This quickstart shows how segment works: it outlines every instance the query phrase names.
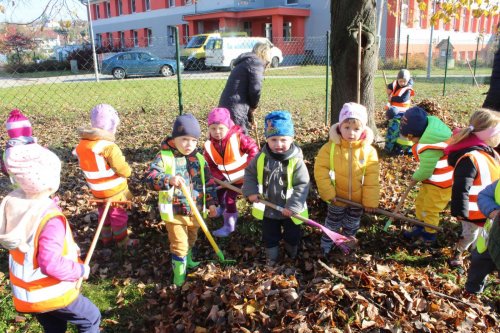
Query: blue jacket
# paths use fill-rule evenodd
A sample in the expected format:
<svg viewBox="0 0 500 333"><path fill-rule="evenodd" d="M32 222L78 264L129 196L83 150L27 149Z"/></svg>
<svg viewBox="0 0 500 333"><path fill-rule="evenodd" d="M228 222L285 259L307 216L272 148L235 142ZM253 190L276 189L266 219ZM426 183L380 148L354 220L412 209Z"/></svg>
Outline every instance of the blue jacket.
<svg viewBox="0 0 500 333"><path fill-rule="evenodd" d="M496 181L492 183L486 187L479 193L477 202L480 210L485 216L489 216L489 214L495 210L500 209L500 205L497 204L495 200L495 189L497 185L498 181L497 179Z"/></svg>

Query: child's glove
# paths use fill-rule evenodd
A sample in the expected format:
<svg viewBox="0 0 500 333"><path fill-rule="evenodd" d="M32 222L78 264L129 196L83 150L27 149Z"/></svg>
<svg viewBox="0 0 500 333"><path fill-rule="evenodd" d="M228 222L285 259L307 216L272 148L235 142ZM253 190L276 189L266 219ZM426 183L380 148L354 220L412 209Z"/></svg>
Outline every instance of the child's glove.
<svg viewBox="0 0 500 333"><path fill-rule="evenodd" d="M218 216L217 207L214 205L210 205L209 208L209 217L214 218Z"/></svg>
<svg viewBox="0 0 500 333"><path fill-rule="evenodd" d="M253 202L251 203L258 202L259 202L259 194L251 194L253 195L249 195L247 199L249 200L247 201Z"/></svg>
<svg viewBox="0 0 500 333"><path fill-rule="evenodd" d="M83 266L83 274L82 276L83 280L87 280L89 278L90 272L90 266L86 264L81 265Z"/></svg>

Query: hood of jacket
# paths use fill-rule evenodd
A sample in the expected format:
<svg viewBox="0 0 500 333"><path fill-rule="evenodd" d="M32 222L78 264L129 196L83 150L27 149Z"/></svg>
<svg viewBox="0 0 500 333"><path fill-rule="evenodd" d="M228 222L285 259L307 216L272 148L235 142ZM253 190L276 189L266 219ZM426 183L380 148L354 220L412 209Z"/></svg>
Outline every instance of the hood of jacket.
<svg viewBox="0 0 500 333"><path fill-rule="evenodd" d="M252 66L265 66L264 62L254 53L252 52L248 52L240 55L234 60L234 64L235 66L241 63L246 62Z"/></svg>
<svg viewBox="0 0 500 333"><path fill-rule="evenodd" d="M115 135L112 133L108 131L97 128L78 128L78 133L81 139L88 140L96 141L97 140L105 140L114 142L115 140Z"/></svg>
<svg viewBox="0 0 500 333"><path fill-rule="evenodd" d="M433 144L447 141L451 137L452 133L451 129L443 122L438 118L434 116L428 116L428 123L426 128L419 141L419 143L424 144Z"/></svg>
<svg viewBox="0 0 500 333"><path fill-rule="evenodd" d="M373 132L370 128L366 126L360 139L351 143L343 139L342 138L340 132L339 123L335 123L337 124L332 125L329 131L329 140L336 144L340 144L344 147L356 147L364 145L371 145L374 141L374 136Z"/></svg>

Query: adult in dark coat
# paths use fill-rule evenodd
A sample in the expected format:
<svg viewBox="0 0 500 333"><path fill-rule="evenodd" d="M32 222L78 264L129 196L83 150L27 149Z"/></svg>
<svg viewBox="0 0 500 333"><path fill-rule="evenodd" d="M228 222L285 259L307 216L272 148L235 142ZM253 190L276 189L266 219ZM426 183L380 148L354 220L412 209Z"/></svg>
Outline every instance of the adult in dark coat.
<svg viewBox="0 0 500 333"><path fill-rule="evenodd" d="M227 108L230 112L233 122L241 127L244 132L248 134L248 129L253 125L253 114L259 103L261 94L262 83L265 69L270 62L270 45L263 43L257 43L254 47L252 52L241 54L234 62L235 65L229 76L219 101L219 107Z"/></svg>

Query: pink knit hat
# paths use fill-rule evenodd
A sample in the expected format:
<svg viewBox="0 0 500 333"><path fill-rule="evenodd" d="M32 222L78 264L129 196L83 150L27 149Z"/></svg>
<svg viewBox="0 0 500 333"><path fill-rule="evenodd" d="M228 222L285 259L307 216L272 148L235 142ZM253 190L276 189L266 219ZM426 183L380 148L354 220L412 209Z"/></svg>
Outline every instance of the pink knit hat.
<svg viewBox="0 0 500 333"><path fill-rule="evenodd" d="M24 116L21 111L17 109L13 109L10 113L6 123L6 127L8 134L10 138L27 137L32 136L32 128L29 119Z"/></svg>
<svg viewBox="0 0 500 333"><path fill-rule="evenodd" d="M117 111L110 105L106 104L100 104L96 106L91 110L91 124L93 128L97 128L105 130L112 133L115 133L120 121Z"/></svg>
<svg viewBox="0 0 500 333"><path fill-rule="evenodd" d="M47 191L54 193L58 189L60 181L61 162L58 157L54 153L38 144L33 144L13 146L6 151L6 156L5 163L7 170L22 190L28 195L35 195Z"/></svg>
<svg viewBox="0 0 500 333"><path fill-rule="evenodd" d="M339 123L341 123L345 120L351 118L360 120L364 127L367 123L367 111L365 106L353 102L349 102L344 104L340 112L339 119Z"/></svg>
<svg viewBox="0 0 500 333"><path fill-rule="evenodd" d="M209 126L213 124L222 124L229 128L229 129L233 127L234 123L231 118L229 110L225 108L213 108L209 114L208 117L208 124Z"/></svg>

